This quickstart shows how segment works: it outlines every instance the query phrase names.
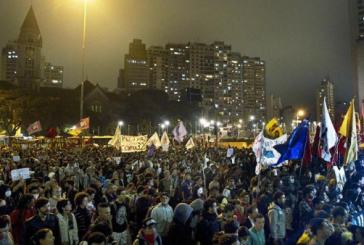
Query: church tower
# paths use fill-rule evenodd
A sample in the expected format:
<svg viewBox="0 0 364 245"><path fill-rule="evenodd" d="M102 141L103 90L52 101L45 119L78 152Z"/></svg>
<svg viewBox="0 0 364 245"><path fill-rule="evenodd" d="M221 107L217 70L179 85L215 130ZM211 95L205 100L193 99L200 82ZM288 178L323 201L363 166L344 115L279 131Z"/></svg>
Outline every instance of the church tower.
<svg viewBox="0 0 364 245"><path fill-rule="evenodd" d="M37 90L39 86L42 79L41 69L42 61L41 51L42 47L42 38L38 24L33 10L32 6L31 6L23 23L21 27L20 32L17 43L18 49L17 69L15 82L18 86L23 87L29 87Z"/></svg>

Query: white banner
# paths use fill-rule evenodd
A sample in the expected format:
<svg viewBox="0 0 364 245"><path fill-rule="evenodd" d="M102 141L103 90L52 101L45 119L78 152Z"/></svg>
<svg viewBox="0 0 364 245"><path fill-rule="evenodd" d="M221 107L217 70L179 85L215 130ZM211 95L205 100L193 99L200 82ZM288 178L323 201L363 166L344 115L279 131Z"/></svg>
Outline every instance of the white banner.
<svg viewBox="0 0 364 245"><path fill-rule="evenodd" d="M121 141L120 146L121 148L121 152L125 153L132 152L137 152L146 151L146 148L148 137L147 135L139 136L133 136L121 135Z"/></svg>
<svg viewBox="0 0 364 245"><path fill-rule="evenodd" d="M25 179L30 179L30 175L29 168L22 168L20 169L15 169L11 171L12 180L15 181L19 180L20 178Z"/></svg>

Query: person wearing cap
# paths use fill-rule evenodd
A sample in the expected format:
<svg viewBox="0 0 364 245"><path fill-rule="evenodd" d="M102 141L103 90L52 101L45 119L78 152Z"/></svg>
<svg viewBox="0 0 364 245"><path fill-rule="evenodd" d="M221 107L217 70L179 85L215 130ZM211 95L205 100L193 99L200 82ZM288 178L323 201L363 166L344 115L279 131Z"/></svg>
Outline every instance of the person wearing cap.
<svg viewBox="0 0 364 245"><path fill-rule="evenodd" d="M162 239L160 235L156 232L156 221L152 218L147 218L142 221L142 227L139 232L136 239L133 244L134 245L162 245Z"/></svg>
<svg viewBox="0 0 364 245"><path fill-rule="evenodd" d="M21 238L20 245L30 245L30 238L39 230L46 228L51 229L55 238L54 245L60 245L61 243L60 231L58 218L54 214L50 214L50 204L47 198L42 197L37 199L35 203L35 208L37 211L37 215L34 216L26 221L23 225L21 233Z"/></svg>
<svg viewBox="0 0 364 245"><path fill-rule="evenodd" d="M170 199L169 193L168 192L164 192L160 194L160 203L155 206L155 207L151 212L151 216L157 223L156 228L157 232L162 238L164 243L167 243L168 234L168 230L171 222L172 222L173 213L173 209L172 208L168 203Z"/></svg>

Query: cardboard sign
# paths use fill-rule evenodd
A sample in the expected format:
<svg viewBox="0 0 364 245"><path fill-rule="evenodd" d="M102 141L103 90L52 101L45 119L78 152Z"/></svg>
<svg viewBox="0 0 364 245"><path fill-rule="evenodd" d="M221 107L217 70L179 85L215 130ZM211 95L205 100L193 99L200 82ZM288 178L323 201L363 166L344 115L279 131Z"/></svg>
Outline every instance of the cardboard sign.
<svg viewBox="0 0 364 245"><path fill-rule="evenodd" d="M12 180L15 181L19 180L20 178L25 179L30 179L30 175L29 168L22 168L20 169L15 169L11 171Z"/></svg>

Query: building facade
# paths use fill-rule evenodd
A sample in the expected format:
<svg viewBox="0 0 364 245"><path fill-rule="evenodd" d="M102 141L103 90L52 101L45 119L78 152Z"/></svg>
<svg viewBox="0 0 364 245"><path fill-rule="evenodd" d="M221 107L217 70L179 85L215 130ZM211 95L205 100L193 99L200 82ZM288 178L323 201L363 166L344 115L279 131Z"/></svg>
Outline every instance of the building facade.
<svg viewBox="0 0 364 245"><path fill-rule="evenodd" d="M138 39L134 39L132 43L129 44L129 53L125 55L124 62L124 78L122 84L124 89L130 91L134 91L142 89L146 89L149 88L148 79L148 73L147 56L146 45L142 43L142 40Z"/></svg>
<svg viewBox="0 0 364 245"><path fill-rule="evenodd" d="M280 119L282 116L282 108L281 97L275 97L272 95L267 95L266 98L266 120L268 121L272 119L273 118Z"/></svg>
<svg viewBox="0 0 364 245"><path fill-rule="evenodd" d="M33 8L31 6L20 29L20 33L17 40L10 40L2 50L1 79L9 82L21 87L25 87L38 90L40 86L48 86L53 87L52 80L62 81L57 83L57 87L63 86L63 68L62 69L62 74L55 76L54 72L48 72L45 58L42 54L43 41L39 26L35 16ZM53 66L59 70L60 70L60 66Z"/></svg>
<svg viewBox="0 0 364 245"><path fill-rule="evenodd" d="M62 66L54 66L49 62L45 62L44 71L44 79L41 85L43 87L55 87L62 88L63 86L63 75L64 67Z"/></svg>
<svg viewBox="0 0 364 245"><path fill-rule="evenodd" d="M265 92L266 88L265 83L265 62L257 58L248 57L232 51L232 46L216 40L213 44L197 43L178 44L172 43L168 43L164 48L159 46L152 46L146 50L142 41L137 39L131 44L129 54L126 56L124 70L122 68L124 75L120 72L118 80L118 88L130 91L148 88L163 90L168 94L170 100L181 101L185 100L186 95L185 92L188 87L202 90L202 102L198 103L202 109L204 117L224 120L233 117L240 117L247 113L255 117L260 120L264 119L266 115ZM143 82L143 86L140 86L146 75L148 82Z"/></svg>
<svg viewBox="0 0 364 245"><path fill-rule="evenodd" d="M335 104L334 87L334 83L330 82L328 78L325 78L321 83L321 84L316 87L316 109L317 115L316 119L321 122L322 115L322 111L323 101L326 96L326 104L332 121L334 122L335 120Z"/></svg>

